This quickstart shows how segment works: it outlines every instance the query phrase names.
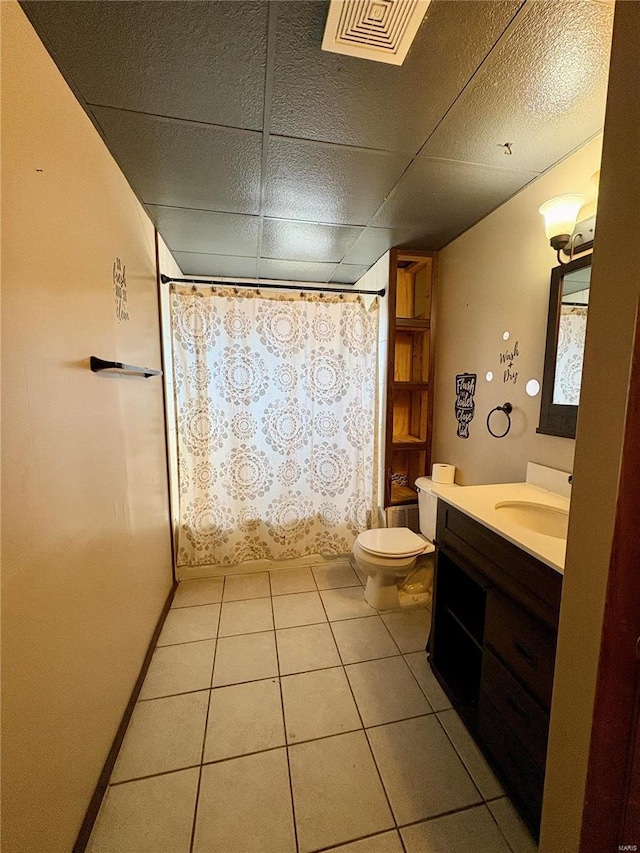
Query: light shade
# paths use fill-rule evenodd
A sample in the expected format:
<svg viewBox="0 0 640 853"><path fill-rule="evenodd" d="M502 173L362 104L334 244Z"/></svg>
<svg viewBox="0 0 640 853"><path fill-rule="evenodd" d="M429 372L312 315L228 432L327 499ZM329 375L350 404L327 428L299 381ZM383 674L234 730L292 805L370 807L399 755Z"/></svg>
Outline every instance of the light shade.
<svg viewBox="0 0 640 853"><path fill-rule="evenodd" d="M570 238L576 222L579 211L587 197L581 194L569 194L553 198L543 204L539 209L540 214L544 217L547 237L553 244L554 238L564 235Z"/></svg>

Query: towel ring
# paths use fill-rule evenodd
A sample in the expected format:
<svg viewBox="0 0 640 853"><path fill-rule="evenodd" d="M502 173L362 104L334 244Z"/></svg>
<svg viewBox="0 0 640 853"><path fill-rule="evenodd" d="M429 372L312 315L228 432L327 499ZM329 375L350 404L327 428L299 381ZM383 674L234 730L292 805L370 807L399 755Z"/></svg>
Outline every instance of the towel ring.
<svg viewBox="0 0 640 853"><path fill-rule="evenodd" d="M491 410L487 416L486 423L489 433L496 438L504 438L509 433L511 426L511 412L513 411L513 407L511 403L505 402L502 406L498 406ZM507 429L501 434L497 434L491 429L490 422L491 416L498 411L504 412L507 418Z"/></svg>

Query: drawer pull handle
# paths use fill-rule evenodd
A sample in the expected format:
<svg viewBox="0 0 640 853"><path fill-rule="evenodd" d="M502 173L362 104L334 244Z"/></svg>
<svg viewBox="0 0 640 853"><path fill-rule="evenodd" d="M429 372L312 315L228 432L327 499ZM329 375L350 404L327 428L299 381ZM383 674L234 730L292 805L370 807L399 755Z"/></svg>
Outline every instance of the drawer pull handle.
<svg viewBox="0 0 640 853"><path fill-rule="evenodd" d="M508 703L514 712L523 719L527 721L528 717L526 711L522 707L510 694L507 698Z"/></svg>
<svg viewBox="0 0 640 853"><path fill-rule="evenodd" d="M537 658L529 653L525 647L518 642L516 642L515 647L517 651L524 660L531 666L535 668L537 667Z"/></svg>

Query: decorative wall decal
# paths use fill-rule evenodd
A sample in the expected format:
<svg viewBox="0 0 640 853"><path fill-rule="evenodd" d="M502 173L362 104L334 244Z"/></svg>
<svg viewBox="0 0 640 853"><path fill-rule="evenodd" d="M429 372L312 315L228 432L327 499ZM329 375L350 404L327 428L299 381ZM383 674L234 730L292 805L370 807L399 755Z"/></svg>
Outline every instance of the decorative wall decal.
<svg viewBox="0 0 640 853"><path fill-rule="evenodd" d="M465 439L469 437L469 427L470 423L473 418L475 409L474 398L476 387L477 374L464 373L456 376L456 416L458 423L457 436Z"/></svg>
<svg viewBox="0 0 640 853"><path fill-rule="evenodd" d="M127 292L126 267L119 257L116 257L113 264L113 271L112 275L113 279L116 319L120 322L129 320L129 314Z"/></svg>
<svg viewBox="0 0 640 853"><path fill-rule="evenodd" d="M503 375L503 383L511 383L515 385L518 379L518 371L513 368L519 356L519 344L517 340L512 349L505 350L500 353L499 359L500 365L504 366Z"/></svg>

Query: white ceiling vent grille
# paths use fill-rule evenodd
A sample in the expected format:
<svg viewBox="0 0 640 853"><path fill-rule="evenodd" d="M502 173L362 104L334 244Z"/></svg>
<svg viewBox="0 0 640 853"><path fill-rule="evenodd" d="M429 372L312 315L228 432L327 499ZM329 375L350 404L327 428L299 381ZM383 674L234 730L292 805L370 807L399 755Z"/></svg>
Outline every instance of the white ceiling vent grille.
<svg viewBox="0 0 640 853"><path fill-rule="evenodd" d="M322 50L398 65L403 63L431 0L331 0L322 46Z"/></svg>

